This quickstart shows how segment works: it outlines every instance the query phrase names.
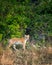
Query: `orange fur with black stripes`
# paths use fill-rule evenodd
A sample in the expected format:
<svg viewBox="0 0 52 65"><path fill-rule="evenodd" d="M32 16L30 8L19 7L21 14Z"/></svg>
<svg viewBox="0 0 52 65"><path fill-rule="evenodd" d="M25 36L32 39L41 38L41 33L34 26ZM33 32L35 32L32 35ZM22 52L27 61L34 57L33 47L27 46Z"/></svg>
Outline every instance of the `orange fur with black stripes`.
<svg viewBox="0 0 52 65"><path fill-rule="evenodd" d="M25 50L26 43L29 39L29 35L25 35L25 37L19 38L13 38L9 40L9 46L10 48L13 44L15 46L17 44L21 44L22 45L24 50Z"/></svg>

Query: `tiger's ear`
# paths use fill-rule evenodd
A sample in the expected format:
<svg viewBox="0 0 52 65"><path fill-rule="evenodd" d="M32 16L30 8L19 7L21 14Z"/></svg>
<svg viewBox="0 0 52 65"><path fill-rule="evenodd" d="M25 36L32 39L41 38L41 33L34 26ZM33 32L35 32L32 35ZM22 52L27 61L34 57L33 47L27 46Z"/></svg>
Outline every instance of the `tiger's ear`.
<svg viewBox="0 0 52 65"><path fill-rule="evenodd" d="M31 36L27 35L28 38Z"/></svg>
<svg viewBox="0 0 52 65"><path fill-rule="evenodd" d="M25 35L25 37L27 36L29 35Z"/></svg>
<svg viewBox="0 0 52 65"><path fill-rule="evenodd" d="M29 35L26 35L24 36L29 38Z"/></svg>

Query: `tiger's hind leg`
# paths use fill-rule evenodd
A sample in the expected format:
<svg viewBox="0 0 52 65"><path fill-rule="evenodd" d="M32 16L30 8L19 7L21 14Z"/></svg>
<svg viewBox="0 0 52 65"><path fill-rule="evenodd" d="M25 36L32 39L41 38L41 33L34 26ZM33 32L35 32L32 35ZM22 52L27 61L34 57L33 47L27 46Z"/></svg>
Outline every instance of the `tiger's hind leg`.
<svg viewBox="0 0 52 65"><path fill-rule="evenodd" d="M14 51L15 50L17 50L16 47L15 43L13 46Z"/></svg>

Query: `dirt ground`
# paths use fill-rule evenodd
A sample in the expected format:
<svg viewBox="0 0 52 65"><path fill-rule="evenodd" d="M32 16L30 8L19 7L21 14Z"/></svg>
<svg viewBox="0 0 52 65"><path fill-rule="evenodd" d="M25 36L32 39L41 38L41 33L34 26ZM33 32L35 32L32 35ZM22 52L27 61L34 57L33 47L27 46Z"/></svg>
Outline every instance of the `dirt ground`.
<svg viewBox="0 0 52 65"><path fill-rule="evenodd" d="M52 47L42 48L38 49L38 50L34 48L28 49L30 50L26 49L25 51L20 49L21 50L14 51L11 49L5 49L4 51L2 47L0 47L0 65L52 65Z"/></svg>

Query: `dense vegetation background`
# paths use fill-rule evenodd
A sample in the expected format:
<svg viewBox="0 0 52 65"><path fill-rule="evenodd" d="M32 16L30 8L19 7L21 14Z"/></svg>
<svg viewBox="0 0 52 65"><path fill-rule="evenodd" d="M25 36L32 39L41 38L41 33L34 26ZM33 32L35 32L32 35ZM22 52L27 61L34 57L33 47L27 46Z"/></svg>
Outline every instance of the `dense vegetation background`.
<svg viewBox="0 0 52 65"><path fill-rule="evenodd" d="M0 0L0 65L52 65L52 0ZM25 51L20 49L23 47L19 46L20 47L19 50L14 51L14 49L10 48L9 49L5 46L7 46L6 44L8 43L8 39L15 37L22 37L26 34L29 34L30 36L30 43L32 43L32 45L27 43L26 48L26 50ZM3 42L3 46L2 44ZM36 45L33 45L34 44Z"/></svg>
<svg viewBox="0 0 52 65"><path fill-rule="evenodd" d="M22 37L26 32L26 28L29 28L31 30L27 33L30 34L31 38L36 39L36 40L40 38L42 38L42 36L48 36L46 37L52 36L52 0L0 0L0 40L1 42L4 38L9 39L7 38L18 37Z"/></svg>

